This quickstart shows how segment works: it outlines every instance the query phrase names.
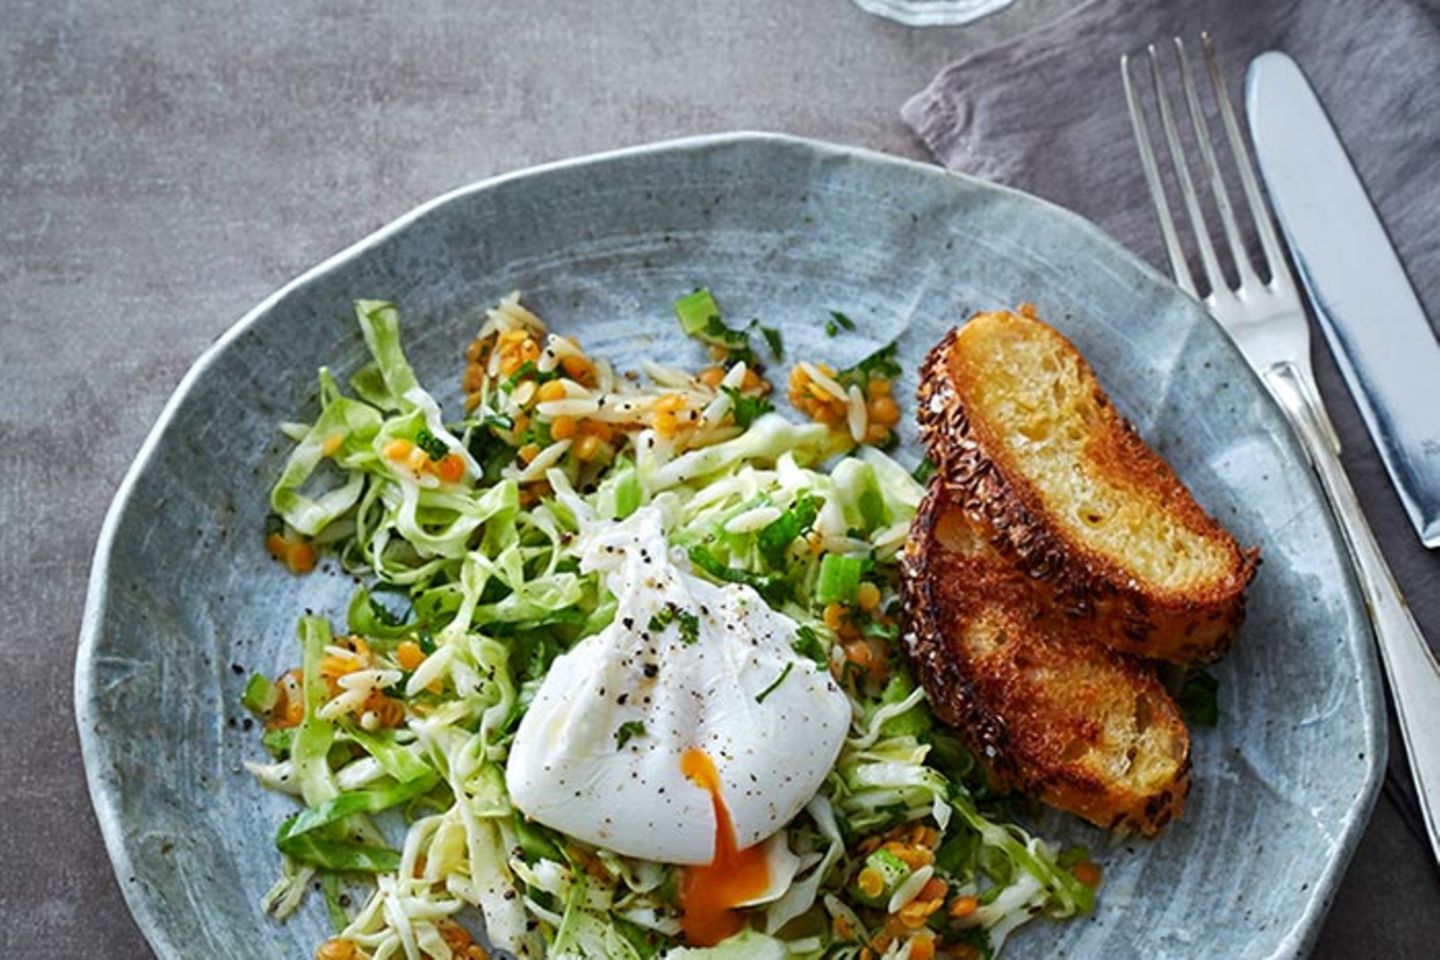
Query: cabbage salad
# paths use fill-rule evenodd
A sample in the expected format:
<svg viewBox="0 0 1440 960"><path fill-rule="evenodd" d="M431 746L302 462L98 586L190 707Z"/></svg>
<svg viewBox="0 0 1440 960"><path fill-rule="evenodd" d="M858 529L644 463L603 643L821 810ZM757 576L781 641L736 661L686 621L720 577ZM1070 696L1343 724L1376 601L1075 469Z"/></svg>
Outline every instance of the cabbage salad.
<svg viewBox="0 0 1440 960"><path fill-rule="evenodd" d="M295 444L271 494L270 553L299 575L325 556L361 582L343 615L300 617L295 659L249 681L242 702L262 720L267 760L247 765L262 786L294 796L298 806L275 833L280 875L263 908L283 920L317 890L335 931L315 952L325 960L515 957L993 958L1012 930L1038 916L1063 920L1091 910L1100 872L1080 848L1060 851L1022 828L956 737L937 724L899 646L898 559L923 486L883 450L894 443L893 345L842 371L814 361L794 364L785 385L794 419L775 412L763 362L784 360L780 333L762 325L728 326L704 289L677 302L675 314L706 363L696 374L654 363L624 375L547 327L512 294L488 312L466 355L463 416L447 418L406 361L394 305L362 300L355 312L372 360L342 386L321 368L319 412L312 423L282 425ZM852 324L834 313L829 332Z"/></svg>

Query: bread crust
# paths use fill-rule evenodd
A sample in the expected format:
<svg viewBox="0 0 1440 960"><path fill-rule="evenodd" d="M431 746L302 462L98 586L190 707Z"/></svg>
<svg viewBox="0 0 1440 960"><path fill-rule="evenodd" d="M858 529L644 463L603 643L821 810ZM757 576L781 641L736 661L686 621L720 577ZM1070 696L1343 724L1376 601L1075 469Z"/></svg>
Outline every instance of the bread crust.
<svg viewBox="0 0 1440 960"><path fill-rule="evenodd" d="M1244 616L1244 591L1260 562L1257 550L1241 550L1231 535L1197 504L1167 463L1145 444L1128 420L1116 411L1088 365L1070 342L1037 319L1032 310L1022 307L1020 313L982 314L975 319L1001 318L1027 334L1057 337L1078 365L1082 380L1103 416L1087 449L1096 451L1100 468L1141 481L1162 500L1176 523L1218 545L1227 558L1226 569L1207 583L1167 590L1138 579L1123 563L1079 540L1066 522L1054 515L975 403L970 389L982 371L964 350L965 327L950 332L928 355L921 369L918 410L921 434L948 494L1053 604L1077 621L1085 621L1098 640L1121 652L1185 664L1210 663L1226 653Z"/></svg>
<svg viewBox="0 0 1440 960"><path fill-rule="evenodd" d="M914 522L902 561L906 643L918 676L940 718L955 727L1000 790L1022 790L1107 829L1153 835L1182 812L1189 785L1189 737L1176 706L1149 665L1089 639L1066 615L1043 609L1022 571L1011 565L951 499L947 485L933 480ZM1136 762L1136 741L1128 744L1106 733L1116 715L1130 718L1144 712L1149 733L1144 782L1106 772Z"/></svg>

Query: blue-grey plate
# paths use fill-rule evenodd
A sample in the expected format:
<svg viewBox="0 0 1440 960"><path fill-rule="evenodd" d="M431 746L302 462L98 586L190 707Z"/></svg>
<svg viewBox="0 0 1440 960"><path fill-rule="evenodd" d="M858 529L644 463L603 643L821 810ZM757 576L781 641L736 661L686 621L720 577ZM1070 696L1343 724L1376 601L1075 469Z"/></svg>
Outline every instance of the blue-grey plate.
<svg viewBox="0 0 1440 960"><path fill-rule="evenodd" d="M1095 917L1068 924L1033 923L1014 938L1008 956L1268 957L1302 954L1310 944L1370 810L1385 757L1380 696L1367 625L1338 539L1301 452L1260 384L1203 309L1084 220L1027 195L882 155L773 135L740 134L676 141L537 168L470 186L429 203L296 280L255 308L199 359L171 399L116 495L98 542L76 670L76 708L91 793L120 884L138 923L161 958L305 956L326 933L318 901L282 927L257 906L278 872L271 837L292 802L259 789L240 765L260 752L257 732L244 730L237 698L250 670L275 672L296 660L295 618L306 607L340 618L352 583L334 572L291 578L267 558L263 544L268 489L286 450L275 423L314 411L316 367L354 370L364 350L350 307L353 298L390 298L401 306L407 351L446 407L458 411L462 352L485 307L514 288L555 328L628 365L645 356L700 362L669 316L672 300L701 283L712 288L731 317L758 317L783 328L788 357L850 362L895 337L910 371L931 344L975 310L1031 301L1088 356L1113 397L1216 517L1265 556L1238 645L1219 669L1221 724L1194 734L1194 786L1186 816L1155 841L1116 843L1060 817L1045 826L1098 846L1107 878ZM859 331L831 340L823 325L832 307L855 319ZM918 458L912 432L900 456Z"/></svg>

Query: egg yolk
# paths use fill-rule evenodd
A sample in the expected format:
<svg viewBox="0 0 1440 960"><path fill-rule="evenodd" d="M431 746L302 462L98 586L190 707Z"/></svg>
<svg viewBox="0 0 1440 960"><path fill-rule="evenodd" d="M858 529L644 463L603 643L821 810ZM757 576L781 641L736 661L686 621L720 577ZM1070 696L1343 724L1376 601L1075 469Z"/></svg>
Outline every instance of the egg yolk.
<svg viewBox="0 0 1440 960"><path fill-rule="evenodd" d="M739 851L731 818L723 799L720 779L712 760L705 752L697 748L689 748L681 756L681 772L689 779L711 795L716 825L714 852L711 864L685 868L680 888L680 901L683 909L682 928L687 943L694 946L713 946L739 930L743 923L736 906L760 895L769 887L768 869L762 844Z"/></svg>

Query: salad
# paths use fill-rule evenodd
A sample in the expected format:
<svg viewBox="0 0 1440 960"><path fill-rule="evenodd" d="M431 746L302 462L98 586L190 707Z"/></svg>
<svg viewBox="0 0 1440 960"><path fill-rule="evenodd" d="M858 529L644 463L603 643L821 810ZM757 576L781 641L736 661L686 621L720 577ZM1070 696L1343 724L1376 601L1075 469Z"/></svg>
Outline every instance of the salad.
<svg viewBox="0 0 1440 960"><path fill-rule="evenodd" d="M776 413L764 364L785 359L777 330L728 325L708 290L678 301L676 318L708 362L695 374L651 363L624 375L547 327L512 294L489 311L465 355L463 415L446 417L406 360L395 306L361 300L355 312L372 360L342 386L323 368L315 421L282 426L295 445L271 493L270 553L299 575L328 555L360 583L342 617L301 616L294 660L248 681L242 702L262 719L267 759L246 764L259 783L299 801L275 835L280 874L263 907L282 921L318 889L335 931L315 952L324 960L513 957L993 958L1012 930L1036 917L1067 919L1091 910L1100 871L1079 848L1060 850L1019 826L1011 800L993 795L961 742L937 724L900 648L898 560L923 487L888 454L900 414L889 384L899 373L892 344L846 370L804 361L792 366L784 390L797 418ZM829 329L851 326L838 312Z"/></svg>

